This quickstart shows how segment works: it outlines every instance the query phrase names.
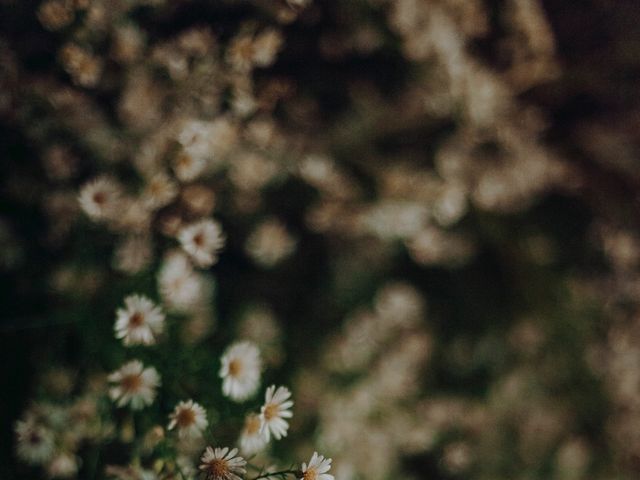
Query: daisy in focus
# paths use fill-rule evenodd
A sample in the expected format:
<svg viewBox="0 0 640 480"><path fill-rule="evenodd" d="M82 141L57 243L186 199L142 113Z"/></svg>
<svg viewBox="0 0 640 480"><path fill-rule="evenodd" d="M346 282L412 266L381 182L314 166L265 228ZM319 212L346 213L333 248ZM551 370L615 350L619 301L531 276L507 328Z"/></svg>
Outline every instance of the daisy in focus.
<svg viewBox="0 0 640 480"><path fill-rule="evenodd" d="M117 310L116 314L115 333L116 337L123 340L124 345L150 345L155 344L158 336L162 333L164 326L165 316L160 307L155 305L150 299L145 296L136 294L126 297L124 301L125 307Z"/></svg>
<svg viewBox="0 0 640 480"><path fill-rule="evenodd" d="M156 389L160 384L160 378L158 373L155 368L151 367L145 369L143 364L138 360L134 360L125 364L119 369L109 375L108 380L114 384L109 390L109 394L112 400L116 402L119 407L130 404L132 409L139 410L152 403L155 397Z"/></svg>
<svg viewBox="0 0 640 480"><path fill-rule="evenodd" d="M261 421L260 416L254 413L251 413L246 416L242 432L239 439L240 451L247 456L251 456L263 450L268 443L264 436L261 433Z"/></svg>
<svg viewBox="0 0 640 480"><path fill-rule="evenodd" d="M178 434L180 438L198 438L202 436L202 432L207 428L208 424L204 408L191 400L179 402L170 416L170 422L167 429L172 430L177 427Z"/></svg>
<svg viewBox="0 0 640 480"><path fill-rule="evenodd" d="M246 341L231 344L221 358L222 365L219 374L223 381L222 387L224 395L235 401L243 401L252 396L256 391L259 386L262 363L259 350L253 343Z"/></svg>
<svg viewBox="0 0 640 480"><path fill-rule="evenodd" d="M191 258L196 265L201 268L208 267L217 262L219 252L223 247L225 243L225 236L219 223L211 219L204 219L186 226L181 229L178 234L178 238L184 250Z"/></svg>
<svg viewBox="0 0 640 480"><path fill-rule="evenodd" d="M241 480L241 475L245 475L246 471L245 467L246 461L241 457L236 455L238 450L235 448L230 451L228 447L222 448L217 448L207 447L201 458L201 464L199 468L204 474L206 480Z"/></svg>
<svg viewBox="0 0 640 480"><path fill-rule="evenodd" d="M267 442L272 434L276 441L287 435L289 424L286 419L292 417L291 407L295 403L290 399L291 393L288 388L281 386L276 389L275 385L271 385L266 391L265 398L265 403L261 408L260 418L261 422L261 433Z"/></svg>
<svg viewBox="0 0 640 480"><path fill-rule="evenodd" d="M308 464L304 463L302 464L300 480L334 480L334 476L325 472L330 471L332 459L325 459L324 456L320 455L316 452L314 452Z"/></svg>

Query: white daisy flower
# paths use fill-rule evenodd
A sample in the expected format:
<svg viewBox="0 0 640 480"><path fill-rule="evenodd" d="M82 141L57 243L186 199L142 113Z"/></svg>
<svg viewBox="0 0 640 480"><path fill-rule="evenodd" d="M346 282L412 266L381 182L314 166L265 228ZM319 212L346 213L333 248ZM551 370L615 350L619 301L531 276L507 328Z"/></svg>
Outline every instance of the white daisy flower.
<svg viewBox="0 0 640 480"><path fill-rule="evenodd" d="M205 219L183 227L178 234L178 238L185 252L189 254L195 264L200 267L208 267L217 262L218 257L218 253L223 247L225 243L225 236L219 223L211 219Z"/></svg>
<svg viewBox="0 0 640 480"><path fill-rule="evenodd" d="M261 420L261 433L268 442L271 435L278 440L286 436L289 425L285 419L292 417L291 407L295 403L290 399L291 393L288 388L281 386L276 389L275 385L271 385L266 391L265 398L265 403L261 408L260 418Z"/></svg>
<svg viewBox="0 0 640 480"><path fill-rule="evenodd" d="M198 438L202 436L202 432L207 428L208 424L204 408L191 400L179 402L170 416L170 422L167 429L171 430L177 427L179 438Z"/></svg>
<svg viewBox="0 0 640 480"><path fill-rule="evenodd" d="M138 360L134 360L125 364L118 370L110 374L108 378L109 382L115 384L109 389L109 394L112 400L116 402L119 407L130 404L132 409L139 410L152 403L155 397L156 389L160 384L160 378L158 373L155 368L151 367L145 369L143 364Z"/></svg>
<svg viewBox="0 0 640 480"><path fill-rule="evenodd" d="M196 273L192 265L185 254L180 251L175 250L166 255L158 276L159 289L164 303L172 309L183 312L188 312L194 310L205 298L205 285L201 276Z"/></svg>
<svg viewBox="0 0 640 480"><path fill-rule="evenodd" d="M173 164L173 169L177 178L183 182L188 182L197 179L204 171L207 165L206 160L202 157L197 157L192 155L185 151L183 151L175 157Z"/></svg>
<svg viewBox="0 0 640 480"><path fill-rule="evenodd" d="M15 429L17 441L17 454L21 459L30 464L41 464L50 460L54 453L55 444L53 433L47 428L39 424L32 418L28 418L24 421L20 421L16 422Z"/></svg>
<svg viewBox="0 0 640 480"><path fill-rule="evenodd" d="M320 455L316 452L314 452L308 464L304 463L303 462L301 470L302 476L298 478L302 480L334 480L334 476L325 472L330 471L332 459L325 459L324 456Z"/></svg>
<svg viewBox="0 0 640 480"><path fill-rule="evenodd" d="M178 134L177 139L187 153L192 156L198 158L205 158L213 155L213 133L215 130L215 123L211 122L196 120L188 120L183 126Z"/></svg>
<svg viewBox="0 0 640 480"><path fill-rule="evenodd" d="M142 295L130 295L124 299L125 309L119 308L116 313L116 321L115 326L116 338L123 339L124 345L152 345L156 342L158 335L162 333L164 326L165 316L160 307L155 305L150 299Z"/></svg>
<svg viewBox="0 0 640 480"><path fill-rule="evenodd" d="M235 401L242 401L252 396L256 391L259 386L262 363L259 350L255 344L247 341L238 342L228 347L221 359L222 364L219 374L223 381L222 387L224 395L229 397Z"/></svg>
<svg viewBox="0 0 640 480"><path fill-rule="evenodd" d="M201 458L201 464L199 468L204 474L206 480L241 480L240 476L246 473L245 465L246 461L241 457L236 455L238 450L235 448L230 451L228 447L222 448L217 448L207 447Z"/></svg>
<svg viewBox="0 0 640 480"><path fill-rule="evenodd" d="M56 455L48 464L46 470L50 478L71 478L77 475L79 467L79 462L77 457L69 453L63 452Z"/></svg>
<svg viewBox="0 0 640 480"><path fill-rule="evenodd" d="M163 172L158 172L148 179L141 196L143 204L149 209L154 210L164 207L173 201L178 194L178 187L175 182L171 179L167 173Z"/></svg>
<svg viewBox="0 0 640 480"><path fill-rule="evenodd" d="M257 264L269 268L274 266L293 253L296 247L297 241L288 231L284 224L275 218L270 218L261 223L249 236L245 244L245 248L247 252Z"/></svg>
<svg viewBox="0 0 640 480"><path fill-rule="evenodd" d="M88 182L82 187L78 198L80 206L85 213L93 220L98 221L113 218L117 213L119 204L122 197L122 191L120 186L114 178L107 176L100 176Z"/></svg>
<svg viewBox="0 0 640 480"><path fill-rule="evenodd" d="M268 443L261 431L261 424L262 424L259 414L251 413L246 416L243 429L240 436L239 442L240 450L244 455L251 456L263 450Z"/></svg>

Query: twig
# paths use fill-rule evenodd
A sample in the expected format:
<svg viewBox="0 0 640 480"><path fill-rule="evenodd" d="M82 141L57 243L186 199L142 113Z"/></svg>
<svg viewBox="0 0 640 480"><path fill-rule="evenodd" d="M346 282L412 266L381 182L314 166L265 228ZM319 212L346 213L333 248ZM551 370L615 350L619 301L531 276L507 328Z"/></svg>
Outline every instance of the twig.
<svg viewBox="0 0 640 480"><path fill-rule="evenodd" d="M268 472L264 474L257 476L250 480L257 480L274 476L280 476L284 477L289 474L295 475L299 472L297 470L293 470L289 469L290 470L285 470L274 472Z"/></svg>

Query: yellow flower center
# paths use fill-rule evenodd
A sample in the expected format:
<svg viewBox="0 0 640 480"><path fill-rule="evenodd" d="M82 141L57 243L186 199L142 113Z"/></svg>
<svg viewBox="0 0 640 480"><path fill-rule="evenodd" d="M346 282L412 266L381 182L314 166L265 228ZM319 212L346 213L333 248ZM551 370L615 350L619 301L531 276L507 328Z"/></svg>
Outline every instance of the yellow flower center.
<svg viewBox="0 0 640 480"><path fill-rule="evenodd" d="M188 408L182 408L176 416L176 423L180 428L184 428L189 426L195 423L195 419L196 417L195 413L192 409Z"/></svg>
<svg viewBox="0 0 640 480"><path fill-rule="evenodd" d="M207 474L207 479L212 479L214 480L227 478L229 473L229 469L226 461L221 459L215 459L208 463Z"/></svg>
<svg viewBox="0 0 640 480"><path fill-rule="evenodd" d="M252 435L256 434L259 430L261 425L260 418L256 415L250 415L245 422L245 431L248 435Z"/></svg>
<svg viewBox="0 0 640 480"><path fill-rule="evenodd" d="M121 385L124 390L128 392L134 392L140 389L142 383L142 379L140 375L136 374L131 374L123 377L121 381Z"/></svg>
<svg viewBox="0 0 640 480"><path fill-rule="evenodd" d="M315 480L318 476L317 472L315 468L309 468L303 475L303 480Z"/></svg>
<svg viewBox="0 0 640 480"><path fill-rule="evenodd" d="M204 234L200 232L201 233L197 233L193 238L193 242L195 243L195 245L201 248L204 246L205 240Z"/></svg>
<svg viewBox="0 0 640 480"><path fill-rule="evenodd" d="M263 414L265 419L265 420L269 421L270 420L277 416L279 411L278 406L277 404L271 403L265 407Z"/></svg>
<svg viewBox="0 0 640 480"><path fill-rule="evenodd" d="M242 369L242 362L238 359L234 359L230 361L229 366L229 373L230 375L235 377L239 375L241 373Z"/></svg>
<svg viewBox="0 0 640 480"><path fill-rule="evenodd" d="M144 315L140 312L136 312L129 318L129 323L131 327L137 327L141 326L144 322Z"/></svg>
<svg viewBox="0 0 640 480"><path fill-rule="evenodd" d="M98 205L102 205L106 203L107 197L106 193L104 192L99 191L93 194L93 201Z"/></svg>

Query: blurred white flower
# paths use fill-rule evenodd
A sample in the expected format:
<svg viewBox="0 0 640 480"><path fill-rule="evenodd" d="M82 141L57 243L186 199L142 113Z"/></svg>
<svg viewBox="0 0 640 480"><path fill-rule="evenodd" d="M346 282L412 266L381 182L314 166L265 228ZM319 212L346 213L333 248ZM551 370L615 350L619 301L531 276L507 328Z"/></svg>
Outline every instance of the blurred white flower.
<svg viewBox="0 0 640 480"><path fill-rule="evenodd" d="M53 478L71 478L76 476L79 468L78 458L70 453L62 452L55 455L46 468L48 475Z"/></svg>
<svg viewBox="0 0 640 480"><path fill-rule="evenodd" d="M249 236L245 246L247 252L256 263L267 268L272 267L293 253L296 247L296 240L287 230L283 223L275 218L270 218L261 223Z"/></svg>
<svg viewBox="0 0 640 480"><path fill-rule="evenodd" d="M114 251L112 263L114 269L132 275L140 272L150 265L154 255L152 241L150 235L144 235L133 234L125 237L119 241Z"/></svg>
<svg viewBox="0 0 640 480"><path fill-rule="evenodd" d="M217 262L218 257L218 253L223 247L225 243L225 236L219 223L210 219L205 219L189 225L182 228L178 234L178 238L181 243L182 247L190 256L196 265L200 267L208 267Z"/></svg>
<svg viewBox="0 0 640 480"><path fill-rule="evenodd" d="M206 480L241 480L241 476L247 472L245 468L246 462L242 457L236 456L239 451L235 448L230 451L228 447L222 448L217 448L207 447L201 458L202 464L198 467L204 474Z"/></svg>
<svg viewBox="0 0 640 480"><path fill-rule="evenodd" d="M219 374L223 381L222 387L224 395L235 401L242 401L252 396L256 391L259 385L262 365L259 349L253 343L246 341L238 342L228 347L221 359L222 365Z"/></svg>
<svg viewBox="0 0 640 480"><path fill-rule="evenodd" d="M189 312L195 310L204 301L206 294L206 286L202 277L194 271L193 267L184 253L174 250L167 254L158 275L159 290L166 305L175 310L183 312Z"/></svg>
<svg viewBox="0 0 640 480"><path fill-rule="evenodd" d="M119 407L130 404L132 409L139 410L152 403L155 397L156 389L160 384L160 378L158 373L155 368L151 367L145 369L143 364L138 360L134 360L127 363L117 370L109 375L108 380L114 384L109 390L109 394L112 400L116 402Z"/></svg>
<svg viewBox="0 0 640 480"><path fill-rule="evenodd" d="M188 182L197 179L204 171L207 165L206 160L202 157L197 157L185 152L180 152L175 158L173 164L173 169L177 178L183 182Z"/></svg>
<svg viewBox="0 0 640 480"><path fill-rule="evenodd" d="M143 202L146 207L152 210L164 207L174 200L178 193L178 188L175 182L164 172L158 172L148 179L141 196Z"/></svg>
<svg viewBox="0 0 640 480"><path fill-rule="evenodd" d="M16 422L15 429L17 440L17 453L20 458L26 462L32 464L41 464L51 459L54 452L54 438L53 434L49 429L38 423L32 417L25 420Z"/></svg>
<svg viewBox="0 0 640 480"><path fill-rule="evenodd" d="M170 421L167 428L171 430L177 427L179 438L198 438L202 436L202 432L207 428L208 424L205 410L202 406L192 400L179 402L170 416Z"/></svg>
<svg viewBox="0 0 640 480"><path fill-rule="evenodd" d="M118 206L122 197L122 191L120 186L116 180L108 176L100 176L88 182L81 188L79 196L79 204L83 211L93 220L98 221L112 219L118 212Z"/></svg>
<svg viewBox="0 0 640 480"><path fill-rule="evenodd" d="M164 326L165 316L160 307L156 305L148 298L142 295L133 294L124 299L125 307L117 310L115 327L116 337L123 340L124 345L151 345L156 343L158 336L162 333Z"/></svg>
<svg viewBox="0 0 640 480"><path fill-rule="evenodd" d="M240 449L242 453L248 456L251 456L263 450L268 443L264 436L261 433L261 421L260 416L254 413L251 413L246 416L243 429L239 441Z"/></svg>
<svg viewBox="0 0 640 480"><path fill-rule="evenodd" d="M289 424L286 419L292 417L292 413L291 408L294 402L290 400L291 394L288 388L281 386L276 389L275 384L267 388L265 396L265 402L261 409L260 417L261 421L261 432L267 441L269 440L271 435L278 440L287 435Z"/></svg>

